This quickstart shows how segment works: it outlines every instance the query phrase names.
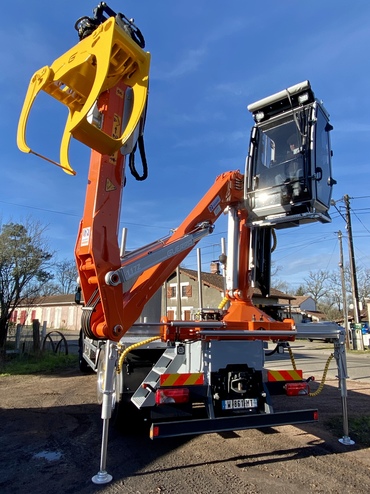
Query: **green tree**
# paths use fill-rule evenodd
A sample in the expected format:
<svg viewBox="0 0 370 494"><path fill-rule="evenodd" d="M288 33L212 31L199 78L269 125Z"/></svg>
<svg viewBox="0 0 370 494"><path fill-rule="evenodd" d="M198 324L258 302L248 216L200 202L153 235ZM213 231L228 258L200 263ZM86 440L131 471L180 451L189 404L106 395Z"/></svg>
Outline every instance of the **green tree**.
<svg viewBox="0 0 370 494"><path fill-rule="evenodd" d="M306 288L303 286L301 284L295 292L295 295L298 296L302 296L306 295Z"/></svg>
<svg viewBox="0 0 370 494"><path fill-rule="evenodd" d="M10 223L3 225L0 231L0 347L0 355L4 355L9 321L14 311L22 302L33 303L38 296L43 285L49 282L52 277L50 270L50 261L52 256L47 247L44 237L45 227L36 221L28 220L26 224Z"/></svg>

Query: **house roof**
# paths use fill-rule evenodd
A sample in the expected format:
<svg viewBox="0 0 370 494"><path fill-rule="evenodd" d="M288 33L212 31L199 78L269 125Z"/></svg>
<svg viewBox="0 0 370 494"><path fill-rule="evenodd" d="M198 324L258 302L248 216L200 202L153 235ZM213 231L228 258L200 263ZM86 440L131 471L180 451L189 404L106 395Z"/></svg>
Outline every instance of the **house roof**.
<svg viewBox="0 0 370 494"><path fill-rule="evenodd" d="M304 310L304 314L305 314L308 316L312 316L316 317L320 320L326 320L327 318L327 316L323 313L319 311L309 310Z"/></svg>
<svg viewBox="0 0 370 494"><path fill-rule="evenodd" d="M301 304L305 302L305 301L309 299L313 300L313 298L312 297L307 295L301 296L296 295L294 298L295 300L293 304L295 306L300 307Z"/></svg>
<svg viewBox="0 0 370 494"><path fill-rule="evenodd" d="M31 305L37 306L46 305L66 305L75 304L75 295L73 294L62 294L60 295L56 295L41 297L34 301Z"/></svg>

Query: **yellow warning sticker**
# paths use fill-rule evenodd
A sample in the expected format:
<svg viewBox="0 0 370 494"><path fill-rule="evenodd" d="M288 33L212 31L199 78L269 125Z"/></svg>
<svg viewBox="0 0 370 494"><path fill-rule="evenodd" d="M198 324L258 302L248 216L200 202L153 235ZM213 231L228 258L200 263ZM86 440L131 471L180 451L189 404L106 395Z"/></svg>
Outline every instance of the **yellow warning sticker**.
<svg viewBox="0 0 370 494"><path fill-rule="evenodd" d="M117 152L112 155L110 155L109 159L109 163L113 165L116 165L117 164L118 152Z"/></svg>
<svg viewBox="0 0 370 494"><path fill-rule="evenodd" d="M122 89L118 87L116 89L116 94L123 99L124 95L124 93Z"/></svg>
<svg viewBox="0 0 370 494"><path fill-rule="evenodd" d="M105 188L106 192L110 192L116 190L116 186L113 184L109 178L107 178L106 182L106 186Z"/></svg>
<svg viewBox="0 0 370 494"><path fill-rule="evenodd" d="M120 137L121 127L121 119L119 115L115 114L114 113L113 122L112 137L116 139L117 139Z"/></svg>

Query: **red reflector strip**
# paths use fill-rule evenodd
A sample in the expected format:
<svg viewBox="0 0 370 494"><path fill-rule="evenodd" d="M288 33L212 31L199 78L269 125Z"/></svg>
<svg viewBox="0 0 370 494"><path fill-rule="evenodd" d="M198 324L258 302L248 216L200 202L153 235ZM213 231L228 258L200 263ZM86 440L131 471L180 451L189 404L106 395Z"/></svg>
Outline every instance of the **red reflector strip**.
<svg viewBox="0 0 370 494"><path fill-rule="evenodd" d="M180 374L176 373L174 374L164 374L160 376L160 386L179 386L200 385L204 384L204 373L188 373Z"/></svg>
<svg viewBox="0 0 370 494"><path fill-rule="evenodd" d="M269 382L280 381L301 381L303 378L303 374L302 370L269 370L268 373L267 377Z"/></svg>
<svg viewBox="0 0 370 494"><path fill-rule="evenodd" d="M159 427L157 426L152 426L151 430L150 431L150 438L153 439L153 438L158 436L159 434Z"/></svg>

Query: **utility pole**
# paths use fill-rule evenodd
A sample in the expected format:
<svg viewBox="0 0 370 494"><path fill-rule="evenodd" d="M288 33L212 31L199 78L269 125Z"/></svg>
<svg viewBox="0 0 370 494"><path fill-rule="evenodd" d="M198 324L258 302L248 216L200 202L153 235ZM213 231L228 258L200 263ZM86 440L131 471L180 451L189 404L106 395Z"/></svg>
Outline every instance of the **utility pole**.
<svg viewBox="0 0 370 494"><path fill-rule="evenodd" d="M203 306L203 297L202 276L202 272L201 253L201 249L197 247L197 260L198 280L198 306L200 311L202 310Z"/></svg>
<svg viewBox="0 0 370 494"><path fill-rule="evenodd" d="M182 320L182 315L181 296L181 288L180 277L181 275L180 270L180 266L177 266L176 271L177 280L176 293L176 319L181 320Z"/></svg>
<svg viewBox="0 0 370 494"><path fill-rule="evenodd" d="M357 276L353 243L352 228L351 224L350 203L349 197L350 196L346 195L343 197L346 209L346 220L348 236L349 256L350 263L351 281L353 303L354 317L354 322L359 325L360 321L359 300L358 290ZM359 350L363 350L363 344L362 331L361 333L360 342L360 346Z"/></svg>
<svg viewBox="0 0 370 494"><path fill-rule="evenodd" d="M347 297L345 284L344 263L343 253L342 236L342 232L338 230L338 236L340 251L340 261L339 263L341 278L342 297L343 301L343 313L344 325L346 333L346 348L350 350L350 340L349 335L348 318Z"/></svg>

